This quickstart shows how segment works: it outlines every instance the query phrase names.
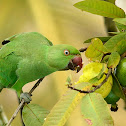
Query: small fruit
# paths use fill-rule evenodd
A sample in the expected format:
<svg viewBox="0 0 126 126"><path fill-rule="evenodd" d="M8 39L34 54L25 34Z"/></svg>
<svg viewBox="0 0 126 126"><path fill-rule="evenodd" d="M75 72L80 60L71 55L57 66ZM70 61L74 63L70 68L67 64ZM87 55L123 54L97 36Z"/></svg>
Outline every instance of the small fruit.
<svg viewBox="0 0 126 126"><path fill-rule="evenodd" d="M126 58L123 58L118 65L116 71L116 75L120 83L123 87L126 87Z"/></svg>
<svg viewBox="0 0 126 126"><path fill-rule="evenodd" d="M120 98L114 94L112 90L111 91L106 98L104 98L107 103L110 104L116 104L116 103Z"/></svg>
<svg viewBox="0 0 126 126"><path fill-rule="evenodd" d="M117 87L117 83L115 79L113 79L113 86L111 91L106 98L103 99L109 104L111 104L111 109L110 107L111 111L112 111L116 112L118 109L118 105L115 103L119 101L120 97L115 94L119 94L121 93L119 91L121 90L117 89L120 87ZM114 94L114 92L115 92L115 93ZM118 93L118 92L119 92L119 93Z"/></svg>
<svg viewBox="0 0 126 126"><path fill-rule="evenodd" d="M105 78L107 76L103 73L107 73L108 69L106 64L102 63L92 62L90 63L84 67L83 72L83 73L80 77L78 82L76 83L87 82L88 82L92 80L93 79L92 83L93 81L92 85L95 86L99 85ZM103 97L104 98L109 94L112 88L113 80L112 81L112 76L110 75L106 83L103 84L100 88L95 91L96 93L100 93ZM94 88L93 86L92 89Z"/></svg>

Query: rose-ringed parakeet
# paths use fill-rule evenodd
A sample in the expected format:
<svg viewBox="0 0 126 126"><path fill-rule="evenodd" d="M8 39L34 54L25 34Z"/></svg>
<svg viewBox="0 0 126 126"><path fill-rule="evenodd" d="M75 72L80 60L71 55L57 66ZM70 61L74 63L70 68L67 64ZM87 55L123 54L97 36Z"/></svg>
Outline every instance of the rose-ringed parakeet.
<svg viewBox="0 0 126 126"><path fill-rule="evenodd" d="M48 75L56 71L69 70L67 69L75 70L79 71L82 67L82 59L79 51L75 48L69 45L61 44L63 45L53 45L49 40L39 33L35 32L27 32L29 33L24 33L15 35L9 38L8 38L2 42L3 47L0 50L0 91L4 88L11 88L15 89L19 95L21 91L23 86L27 83L36 80L40 78L43 78Z"/></svg>

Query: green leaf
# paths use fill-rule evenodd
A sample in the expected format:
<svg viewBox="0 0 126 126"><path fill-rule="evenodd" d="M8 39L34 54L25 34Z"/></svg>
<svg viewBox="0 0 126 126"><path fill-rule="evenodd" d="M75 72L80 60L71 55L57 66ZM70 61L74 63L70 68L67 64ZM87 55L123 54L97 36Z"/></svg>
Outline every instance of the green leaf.
<svg viewBox="0 0 126 126"><path fill-rule="evenodd" d="M115 23L117 27L120 32L125 32L126 30L126 25L121 24L116 22L117 23Z"/></svg>
<svg viewBox="0 0 126 126"><path fill-rule="evenodd" d="M120 32L122 32L126 31L126 18L116 18L112 21L115 21L116 25Z"/></svg>
<svg viewBox="0 0 126 126"><path fill-rule="evenodd" d="M116 35L120 33L121 32L107 32L112 34L115 35Z"/></svg>
<svg viewBox="0 0 126 126"><path fill-rule="evenodd" d="M115 51L116 52L117 51L120 55L124 53L125 51L126 53L126 32L122 33L121 33L117 35L116 35L107 41L104 45L104 47L105 47L107 52L114 52Z"/></svg>
<svg viewBox="0 0 126 126"><path fill-rule="evenodd" d="M115 0L103 0L114 4L115 4Z"/></svg>
<svg viewBox="0 0 126 126"><path fill-rule="evenodd" d="M119 31L121 32L125 32L126 30L126 26L119 23L116 23L116 25Z"/></svg>
<svg viewBox="0 0 126 126"><path fill-rule="evenodd" d="M109 55L108 64L108 68L115 68L118 64L120 60L120 56L118 52L112 52L110 56Z"/></svg>
<svg viewBox="0 0 126 126"><path fill-rule="evenodd" d="M96 61L101 61L103 54L104 47L102 42L99 38L96 38L92 39L92 41L90 45L87 49L85 53L85 56L88 58L90 58L90 60L94 61L98 60Z"/></svg>
<svg viewBox="0 0 126 126"><path fill-rule="evenodd" d="M95 37L95 38L99 38L102 42L106 42L107 41L112 37L110 36L106 37ZM90 43L92 39L95 39L93 38L91 38L83 42L86 43Z"/></svg>
<svg viewBox="0 0 126 126"><path fill-rule="evenodd" d="M64 126L65 123L73 111L80 102L82 97L86 94L82 93L78 93L80 92L73 90L69 89L71 90L68 90L66 94L65 93L53 108L50 113L47 117L45 123L44 122L43 126ZM75 87L79 89L87 90L91 90L90 89L92 85L93 84L85 83L79 83L81 84L76 84L76 86Z"/></svg>
<svg viewBox="0 0 126 126"><path fill-rule="evenodd" d="M126 18L116 18L112 21L114 21L121 24L126 25Z"/></svg>
<svg viewBox="0 0 126 126"><path fill-rule="evenodd" d="M125 16L125 12L123 10L112 3L104 1L96 0L86 0L84 1L79 2L73 5L75 6L75 7L80 9L84 11L85 11L95 14L100 15L105 17L114 18L124 18Z"/></svg>
<svg viewBox="0 0 126 126"><path fill-rule="evenodd" d="M50 111L48 111L40 106L36 104L27 104L29 105L25 105L23 109L23 120L25 124L25 126L42 126L43 122L44 124L44 119L45 119L49 112Z"/></svg>
<svg viewBox="0 0 126 126"><path fill-rule="evenodd" d="M106 63L107 65L108 61L110 55L106 55L101 62L104 63Z"/></svg>
<svg viewBox="0 0 126 126"><path fill-rule="evenodd" d="M117 78L114 74L112 74L113 80L113 85L112 90L114 94L126 101L126 99L121 86Z"/></svg>
<svg viewBox="0 0 126 126"><path fill-rule="evenodd" d="M90 93L83 97L81 105L81 109L82 115L84 119L88 124L88 125L95 126L114 126L114 123L112 117L111 117L109 109L107 103L106 103L101 95L96 93Z"/></svg>

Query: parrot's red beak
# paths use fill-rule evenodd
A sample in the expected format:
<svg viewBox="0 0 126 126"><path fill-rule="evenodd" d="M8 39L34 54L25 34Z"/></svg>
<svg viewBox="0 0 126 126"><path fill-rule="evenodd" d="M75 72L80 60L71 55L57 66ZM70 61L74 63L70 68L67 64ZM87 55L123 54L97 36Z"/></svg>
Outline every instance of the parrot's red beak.
<svg viewBox="0 0 126 126"><path fill-rule="evenodd" d="M68 68L72 70L76 70L78 73L80 71L83 65L82 63L82 59L81 56L76 56L69 62L68 67Z"/></svg>

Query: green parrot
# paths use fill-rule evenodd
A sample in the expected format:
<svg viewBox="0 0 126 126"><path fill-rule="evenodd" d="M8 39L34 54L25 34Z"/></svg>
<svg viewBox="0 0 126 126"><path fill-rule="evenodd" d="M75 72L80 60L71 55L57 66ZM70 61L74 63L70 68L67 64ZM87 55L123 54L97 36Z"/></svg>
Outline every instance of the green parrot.
<svg viewBox="0 0 126 126"><path fill-rule="evenodd" d="M6 39L2 43L3 46L0 50L0 91L4 88L10 88L14 89L20 94L22 90L22 87L29 82L31 82L44 77L54 72L58 71L69 70L69 69L73 70L77 70L78 73L82 67L82 60L80 52L75 48L69 45L62 44L60 45L53 45L49 40L39 33L35 32L28 32L26 33L18 34Z"/></svg>

